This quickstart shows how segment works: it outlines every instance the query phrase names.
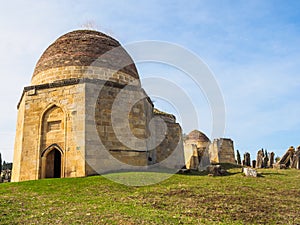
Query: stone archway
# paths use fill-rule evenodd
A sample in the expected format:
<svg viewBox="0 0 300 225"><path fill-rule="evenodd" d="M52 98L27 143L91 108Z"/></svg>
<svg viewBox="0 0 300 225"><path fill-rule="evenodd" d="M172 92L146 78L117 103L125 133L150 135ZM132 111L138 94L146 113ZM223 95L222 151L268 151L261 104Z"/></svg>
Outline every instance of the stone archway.
<svg viewBox="0 0 300 225"><path fill-rule="evenodd" d="M41 178L59 178L63 177L63 153L59 146L55 145L52 145L43 151L42 156L42 165Z"/></svg>

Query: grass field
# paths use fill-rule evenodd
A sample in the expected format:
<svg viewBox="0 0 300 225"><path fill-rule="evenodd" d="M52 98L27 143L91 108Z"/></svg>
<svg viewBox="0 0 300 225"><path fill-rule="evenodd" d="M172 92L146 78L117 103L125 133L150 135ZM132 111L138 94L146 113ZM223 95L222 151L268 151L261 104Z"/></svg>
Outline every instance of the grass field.
<svg viewBox="0 0 300 225"><path fill-rule="evenodd" d="M0 184L0 224L300 224L300 170L279 170L271 169L259 170L262 176L257 178L251 178L245 177L240 173L241 169L230 169L230 176L216 177L177 174L162 182L154 185L141 187L132 187L115 183L110 180L100 176L82 178L48 179L16 183L8 183ZM141 179L139 173L112 174L117 177L123 175L125 179ZM160 174L149 173L148 176L160 176Z"/></svg>

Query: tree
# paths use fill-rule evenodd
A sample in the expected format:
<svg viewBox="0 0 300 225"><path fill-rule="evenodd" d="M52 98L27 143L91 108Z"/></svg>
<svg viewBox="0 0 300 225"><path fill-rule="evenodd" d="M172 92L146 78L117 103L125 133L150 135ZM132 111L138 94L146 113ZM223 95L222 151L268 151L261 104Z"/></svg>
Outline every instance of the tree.
<svg viewBox="0 0 300 225"><path fill-rule="evenodd" d="M0 152L0 174L2 170L2 156Z"/></svg>
<svg viewBox="0 0 300 225"><path fill-rule="evenodd" d="M237 164L240 165L241 165L241 157L238 149L237 152Z"/></svg>
<svg viewBox="0 0 300 225"><path fill-rule="evenodd" d="M6 170L6 162L4 160L3 163L2 170Z"/></svg>

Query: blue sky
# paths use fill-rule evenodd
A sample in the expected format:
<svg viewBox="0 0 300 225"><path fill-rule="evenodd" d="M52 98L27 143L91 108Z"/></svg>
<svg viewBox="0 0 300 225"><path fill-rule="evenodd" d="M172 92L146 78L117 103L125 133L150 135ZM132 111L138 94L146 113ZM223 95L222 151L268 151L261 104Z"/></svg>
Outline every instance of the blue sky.
<svg viewBox="0 0 300 225"><path fill-rule="evenodd" d="M12 161L14 137L17 111L16 106L24 86L29 85L34 66L42 53L56 38L69 31L79 28L90 20L96 24L98 29L113 36L123 44L145 40L159 40L177 44L197 54L209 67L214 74L224 97L226 109L226 128L224 136L232 138L235 142L235 147L242 152L249 151L253 157L258 149L263 147L281 156L290 145L300 146L300 74L300 1L139 1L37 1L30 0L26 1L13 1L2 3L0 10L0 57L1 65L0 70L1 78L0 99L2 106L0 113L0 150L7 161ZM204 94L195 89L192 83L177 70L156 65L138 65L141 80L151 75L161 76L179 83L190 96L198 110L199 124L192 127L193 122L182 125L186 133L195 128L202 130L210 137L211 127L211 111ZM157 107L177 113L165 102L156 99Z"/></svg>

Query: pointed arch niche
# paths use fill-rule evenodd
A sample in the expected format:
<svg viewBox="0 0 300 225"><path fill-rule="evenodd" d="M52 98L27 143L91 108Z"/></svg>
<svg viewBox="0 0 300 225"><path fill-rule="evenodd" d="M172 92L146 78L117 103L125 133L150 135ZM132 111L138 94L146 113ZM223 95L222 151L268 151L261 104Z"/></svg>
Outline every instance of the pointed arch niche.
<svg viewBox="0 0 300 225"><path fill-rule="evenodd" d="M64 161L65 155L64 157L65 135L65 114L63 110L59 107L54 105L47 109L44 113L42 117L41 126L41 145L40 145L41 169L40 178L58 178L63 177L64 171Z"/></svg>

